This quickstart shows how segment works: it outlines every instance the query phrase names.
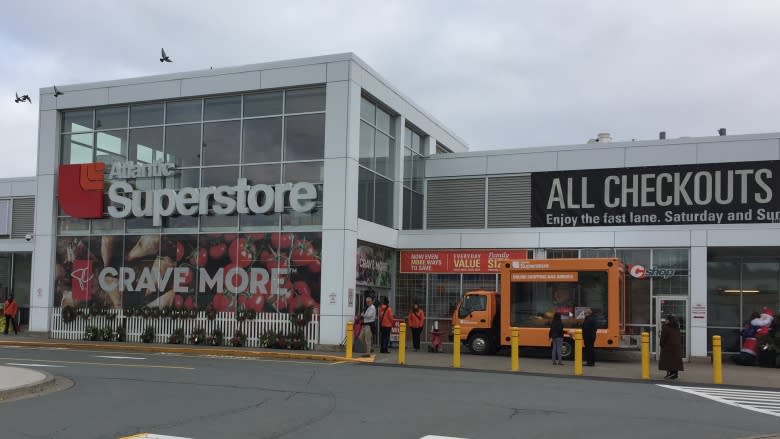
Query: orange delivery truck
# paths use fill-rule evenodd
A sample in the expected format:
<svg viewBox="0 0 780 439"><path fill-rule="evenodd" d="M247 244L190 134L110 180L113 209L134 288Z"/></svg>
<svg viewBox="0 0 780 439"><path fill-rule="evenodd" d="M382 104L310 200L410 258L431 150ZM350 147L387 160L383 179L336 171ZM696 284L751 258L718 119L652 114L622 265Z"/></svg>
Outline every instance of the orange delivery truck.
<svg viewBox="0 0 780 439"><path fill-rule="evenodd" d="M511 260L501 262L500 283L500 292L478 290L466 292L452 315L452 326L459 325L461 333L460 337L472 353L482 355L495 353L502 347L510 345L512 327L519 327L519 345L525 347L551 347L548 331L554 313L560 312L566 333L563 344L562 353L565 358L573 359L575 330L582 327L586 310L590 308L597 321L597 335L595 348L619 348L623 328L625 274L622 262L615 258L584 258L580 259Z"/></svg>

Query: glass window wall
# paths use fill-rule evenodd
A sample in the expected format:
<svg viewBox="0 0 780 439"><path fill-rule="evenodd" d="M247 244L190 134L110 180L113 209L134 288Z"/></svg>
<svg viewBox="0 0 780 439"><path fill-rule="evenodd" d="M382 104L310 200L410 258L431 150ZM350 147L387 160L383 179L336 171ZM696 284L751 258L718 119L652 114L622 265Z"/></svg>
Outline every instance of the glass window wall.
<svg viewBox="0 0 780 439"><path fill-rule="evenodd" d="M423 194L424 188L425 167L421 144L422 135L412 128L408 126L404 129L404 175L403 184L404 188L403 195L403 229L414 230L423 228L423 212L424 198Z"/></svg>
<svg viewBox="0 0 780 439"><path fill-rule="evenodd" d="M370 100L361 98L361 123L359 144L360 182L358 205L358 212L359 218L389 227L394 227L393 209L394 197L393 183L395 168L395 117Z"/></svg>
<svg viewBox="0 0 780 439"><path fill-rule="evenodd" d="M252 117L256 117L276 115L281 115L283 112L283 92L266 92L262 93L244 95L243 112L245 118Z"/></svg>
<svg viewBox="0 0 780 439"><path fill-rule="evenodd" d="M162 103L153 103L151 104L142 104L132 105L130 108L130 126L134 127L159 125L163 124L164 116L164 107Z"/></svg>
<svg viewBox="0 0 780 439"><path fill-rule="evenodd" d="M780 306L780 256L780 249L774 248L709 248L707 265L708 287L707 321L708 327L708 345L711 350L711 335L722 335L723 350L727 352L739 352L741 344L740 332L742 328L750 319L751 313L756 312L760 313L764 307L777 311Z"/></svg>
<svg viewBox="0 0 780 439"><path fill-rule="evenodd" d="M283 226L305 230L321 227L322 220L325 87L307 87L306 88L228 96L222 96L62 112L61 163L72 164L131 160L146 163L160 160L175 164L175 176L166 179L156 178L127 180L141 190L165 188L199 187L227 172L233 177L220 184L235 186L239 168L253 184L307 181L314 183L318 189L317 206L312 213L300 214L287 208L285 214L249 215L226 219L183 216L164 218L162 232L194 232L237 227L241 230L277 230ZM69 217L59 210L58 233L66 235L140 233L160 232L160 228L153 226L150 218L80 220ZM372 215L375 187L379 188L378 214L384 221L392 221L391 190L381 180L377 186L372 177L371 186Z"/></svg>

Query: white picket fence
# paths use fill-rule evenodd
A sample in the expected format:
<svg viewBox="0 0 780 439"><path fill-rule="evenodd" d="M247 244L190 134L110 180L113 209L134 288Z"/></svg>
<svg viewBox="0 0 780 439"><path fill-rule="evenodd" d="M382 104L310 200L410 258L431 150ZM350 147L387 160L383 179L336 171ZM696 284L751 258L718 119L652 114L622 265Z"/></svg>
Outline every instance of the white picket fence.
<svg viewBox="0 0 780 439"><path fill-rule="evenodd" d="M112 310L117 316L111 321L104 316L91 315L87 321L80 315L68 323L62 321L62 308L52 308L50 336L52 339L69 340L82 340L87 326L94 326L101 329L108 326L115 330L120 325L125 324L128 342L139 343L143 332L150 325L156 329L154 343L168 343L170 337L177 328L184 328L185 344L189 344L189 336L195 328L203 328L208 338L215 328L221 328L224 336L224 344L228 345L236 330L240 330L247 336L246 347L260 347L260 337L270 331L288 333L297 329L291 321L288 313L258 313L255 319L240 322L236 320L235 313L229 312L217 313L215 320L208 320L204 311L199 312L197 318L180 318L174 319L169 317L147 318L138 316L124 317L122 309ZM314 315L311 320L304 328L304 335L308 349L312 349L319 341L319 315ZM89 309L83 309L86 314Z"/></svg>

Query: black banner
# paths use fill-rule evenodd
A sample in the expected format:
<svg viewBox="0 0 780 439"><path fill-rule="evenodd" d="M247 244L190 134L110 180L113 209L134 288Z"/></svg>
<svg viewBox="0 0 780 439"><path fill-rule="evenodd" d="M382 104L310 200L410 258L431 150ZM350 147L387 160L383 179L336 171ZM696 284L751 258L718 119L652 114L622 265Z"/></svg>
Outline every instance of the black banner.
<svg viewBox="0 0 780 439"><path fill-rule="evenodd" d="M532 173L532 227L568 227L603 226L705 224L758 223L780 222L780 162L776 161L727 163L548 172Z"/></svg>

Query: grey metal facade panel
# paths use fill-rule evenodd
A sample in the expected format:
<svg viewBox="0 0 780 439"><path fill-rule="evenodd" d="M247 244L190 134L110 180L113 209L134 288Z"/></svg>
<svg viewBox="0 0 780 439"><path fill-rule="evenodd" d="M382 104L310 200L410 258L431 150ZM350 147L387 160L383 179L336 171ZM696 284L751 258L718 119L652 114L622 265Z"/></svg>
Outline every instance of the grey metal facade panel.
<svg viewBox="0 0 780 439"><path fill-rule="evenodd" d="M697 163L697 146L694 144L679 144L671 145L642 147L626 148L625 167L631 167L693 164Z"/></svg>
<svg viewBox="0 0 780 439"><path fill-rule="evenodd" d="M34 222L35 198L29 197L31 198L14 198L12 207L11 238L23 238L28 234L32 234L34 231Z"/></svg>
<svg viewBox="0 0 780 439"><path fill-rule="evenodd" d="M484 228L485 216L485 178L464 178L459 179L427 180L427 214L427 229L479 228Z"/></svg>
<svg viewBox="0 0 780 439"><path fill-rule="evenodd" d="M503 174L514 173L539 172L552 170L556 169L557 163L557 152L534 152L536 153L517 154L493 155L487 156L487 174Z"/></svg>
<svg viewBox="0 0 780 439"><path fill-rule="evenodd" d="M746 161L780 160L780 142L776 139L750 140L730 140L726 141L701 143L697 144L697 163L741 162Z"/></svg>
<svg viewBox="0 0 780 439"><path fill-rule="evenodd" d="M520 175L519 176L493 177L488 178L488 228L507 228L530 227L531 221L531 175Z"/></svg>

